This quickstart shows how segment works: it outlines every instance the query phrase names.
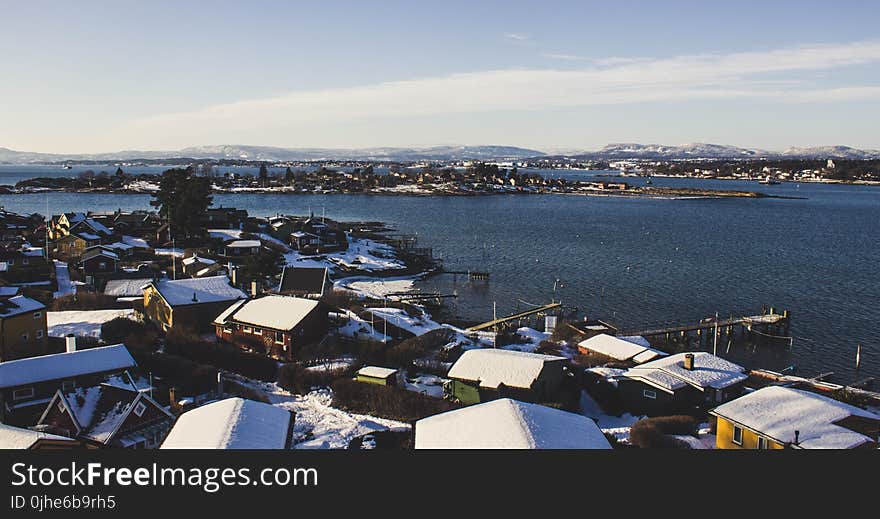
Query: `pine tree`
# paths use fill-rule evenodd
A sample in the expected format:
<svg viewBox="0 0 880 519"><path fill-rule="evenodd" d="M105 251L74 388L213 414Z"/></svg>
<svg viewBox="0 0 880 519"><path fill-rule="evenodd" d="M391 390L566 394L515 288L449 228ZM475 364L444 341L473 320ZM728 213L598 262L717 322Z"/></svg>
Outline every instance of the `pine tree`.
<svg viewBox="0 0 880 519"><path fill-rule="evenodd" d="M164 172L159 184L159 190L153 195L154 199L149 202L151 206L158 207L160 216L171 225L172 237L176 239L188 239L206 235L205 214L212 201L210 180L206 177L196 177L190 169L172 169Z"/></svg>

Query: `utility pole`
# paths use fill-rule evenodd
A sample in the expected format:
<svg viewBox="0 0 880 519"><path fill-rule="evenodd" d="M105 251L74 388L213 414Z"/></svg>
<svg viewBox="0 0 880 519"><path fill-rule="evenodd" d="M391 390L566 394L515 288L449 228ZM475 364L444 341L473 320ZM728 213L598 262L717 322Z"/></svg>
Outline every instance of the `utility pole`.
<svg viewBox="0 0 880 519"><path fill-rule="evenodd" d="M496 345L497 337L497 322L495 322L494 326L493 327L493 332L495 335L495 340L493 340L493 348L497 348L497 343ZM497 321L497 312L496 301L493 300L493 321L496 321Z"/></svg>
<svg viewBox="0 0 880 519"><path fill-rule="evenodd" d="M718 331L718 312L716 312L715 315L715 325L714 336L713 355L717 355L717 351Z"/></svg>

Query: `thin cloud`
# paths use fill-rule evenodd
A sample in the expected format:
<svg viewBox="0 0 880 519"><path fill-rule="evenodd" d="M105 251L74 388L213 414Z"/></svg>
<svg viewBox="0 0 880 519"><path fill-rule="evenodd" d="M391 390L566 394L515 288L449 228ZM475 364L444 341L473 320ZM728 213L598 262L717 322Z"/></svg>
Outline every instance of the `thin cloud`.
<svg viewBox="0 0 880 519"><path fill-rule="evenodd" d="M566 54L549 53L542 55L546 58L569 61L583 61L585 58L581 56Z"/></svg>
<svg viewBox="0 0 880 519"><path fill-rule="evenodd" d="M525 34L515 33L507 33L502 36L508 40L521 41L526 41L530 40L530 36Z"/></svg>
<svg viewBox="0 0 880 519"><path fill-rule="evenodd" d="M189 112L160 115L135 121L113 133L117 137L126 136L133 142L155 139L157 135L182 142L193 142L195 136L218 138L248 132L285 132L292 135L313 123L344 123L422 116L514 110L538 110L565 107L698 100L762 99L777 102L836 102L848 100L880 99L880 86L859 84L812 85L810 73L847 66L880 63L880 40L833 45L792 47L762 52L685 56L602 65L563 70L531 69L499 70L386 82L358 87L290 92L283 96L234 102Z"/></svg>

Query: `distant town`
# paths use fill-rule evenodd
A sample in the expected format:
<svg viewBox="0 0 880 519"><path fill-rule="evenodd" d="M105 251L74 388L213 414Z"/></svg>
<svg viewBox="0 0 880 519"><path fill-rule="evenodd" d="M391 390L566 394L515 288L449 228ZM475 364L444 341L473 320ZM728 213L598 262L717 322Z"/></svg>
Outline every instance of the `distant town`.
<svg viewBox="0 0 880 519"><path fill-rule="evenodd" d="M217 174L218 165L207 162L167 170L160 175L129 175L123 170L21 182L9 191L73 190L151 193L151 210L33 214L0 213L0 448L43 449L97 448L332 449L535 448L594 449L674 448L687 449L878 448L880 397L868 379L847 385L758 368L749 369L723 358L717 344L747 339L768 348L784 347L794 323L785 308L765 307L750 314L658 327L622 329L602 319L576 314L556 300L484 322L464 322L444 312L445 294L422 291L414 283L445 271L474 283L490 283L491 272L450 272L419 239L375 221L339 221L325 214L251 216L246 210L212 205L212 192L291 192L476 194L525 192L646 191L615 180L576 183L518 172L528 163L419 165L376 174L373 164L349 164L347 170L322 167L306 171L291 164L272 176L266 163L256 175ZM826 180L857 169L849 161L827 160L822 163L682 162L611 164L629 174L681 174L786 181ZM700 193L670 191L668 197Z"/></svg>

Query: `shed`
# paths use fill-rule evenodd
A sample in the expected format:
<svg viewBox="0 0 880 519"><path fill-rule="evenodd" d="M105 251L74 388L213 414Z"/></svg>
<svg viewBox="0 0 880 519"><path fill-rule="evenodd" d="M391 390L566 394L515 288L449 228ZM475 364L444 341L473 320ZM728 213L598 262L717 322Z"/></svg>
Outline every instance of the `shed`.
<svg viewBox="0 0 880 519"><path fill-rule="evenodd" d="M389 386L396 385L396 377L399 371L396 369L373 366L365 366L359 370L356 374L355 380L362 382Z"/></svg>

